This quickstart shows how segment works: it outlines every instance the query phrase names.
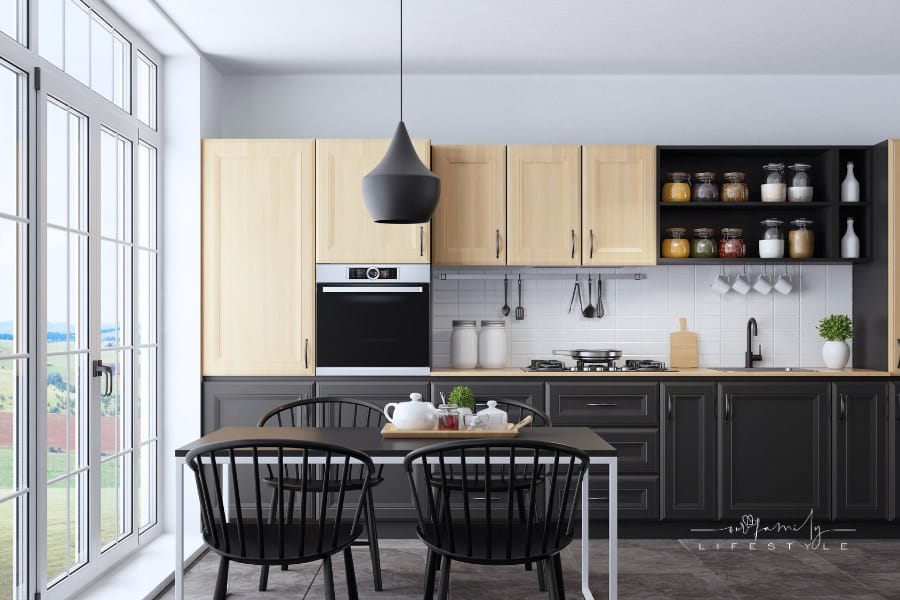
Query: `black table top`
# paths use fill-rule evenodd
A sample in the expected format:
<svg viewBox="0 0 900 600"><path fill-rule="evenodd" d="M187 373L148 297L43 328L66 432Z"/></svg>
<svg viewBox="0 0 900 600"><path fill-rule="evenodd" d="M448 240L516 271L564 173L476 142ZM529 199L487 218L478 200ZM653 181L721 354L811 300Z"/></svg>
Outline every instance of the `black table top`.
<svg viewBox="0 0 900 600"><path fill-rule="evenodd" d="M206 435L175 450L175 457L184 457L192 449L203 444L241 439L286 439L300 441L312 441L343 446L361 451L373 457L403 456L416 449L433 444L452 440L446 439L384 439L376 429L332 428L225 427ZM616 449L589 428L583 427L524 428L515 439L548 441L572 446L582 450L592 457L616 457Z"/></svg>

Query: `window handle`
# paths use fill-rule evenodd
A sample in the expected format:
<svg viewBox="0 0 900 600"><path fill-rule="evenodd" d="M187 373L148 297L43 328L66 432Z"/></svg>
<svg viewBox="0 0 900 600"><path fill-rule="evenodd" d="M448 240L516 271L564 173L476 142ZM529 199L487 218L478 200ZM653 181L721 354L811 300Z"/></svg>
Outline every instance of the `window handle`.
<svg viewBox="0 0 900 600"><path fill-rule="evenodd" d="M105 376L104 386L100 394L103 397L111 397L113 390L113 385L112 380L113 370L112 366L104 365L101 360L92 360L92 377L98 377Z"/></svg>

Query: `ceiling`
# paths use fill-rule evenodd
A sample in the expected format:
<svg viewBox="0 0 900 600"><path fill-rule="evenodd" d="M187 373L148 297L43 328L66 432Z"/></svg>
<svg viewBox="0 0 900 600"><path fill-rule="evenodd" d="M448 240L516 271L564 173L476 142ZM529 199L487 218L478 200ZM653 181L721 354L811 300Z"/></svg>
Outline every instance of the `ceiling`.
<svg viewBox="0 0 900 600"><path fill-rule="evenodd" d="M900 74L900 11L896 0L634 0L406 0L404 7L405 71L419 73L526 74ZM224 73L395 73L398 65L399 0L154 0Z"/></svg>

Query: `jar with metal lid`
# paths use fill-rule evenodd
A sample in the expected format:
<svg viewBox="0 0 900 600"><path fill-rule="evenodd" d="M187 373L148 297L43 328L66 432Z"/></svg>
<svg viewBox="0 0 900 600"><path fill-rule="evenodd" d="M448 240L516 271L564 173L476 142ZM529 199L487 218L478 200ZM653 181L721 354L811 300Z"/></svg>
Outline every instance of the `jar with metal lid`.
<svg viewBox="0 0 900 600"><path fill-rule="evenodd" d="M814 257L814 235L809 226L813 224L812 220L804 218L800 218L790 222L796 228L789 232L789 254L790 258L805 259Z"/></svg>
<svg viewBox="0 0 900 600"><path fill-rule="evenodd" d="M749 201L749 190L745 180L745 173L741 172L728 172L723 175L725 181L721 187L721 192L720 197L722 202L728 202L732 203L745 202Z"/></svg>
<svg viewBox="0 0 900 600"><path fill-rule="evenodd" d="M743 237L743 230L740 228L723 228L721 231L721 238L719 241L718 253L720 258L744 258L746 255L746 246Z"/></svg>
<svg viewBox="0 0 900 600"><path fill-rule="evenodd" d="M688 258L691 252L689 240L687 238L686 229L682 227L672 227L666 229L666 238L662 239L661 254L662 258Z"/></svg>
<svg viewBox="0 0 900 600"><path fill-rule="evenodd" d="M671 172L666 174L666 180L662 187L661 197L662 202L671 203L682 203L691 201L691 191L690 178L687 172Z"/></svg>
<svg viewBox="0 0 900 600"><path fill-rule="evenodd" d="M766 172L766 180L761 186L761 198L762 202L785 202L786 198L787 188L784 176L784 164L780 163L770 163L763 166L763 168Z"/></svg>
<svg viewBox="0 0 900 600"><path fill-rule="evenodd" d="M711 172L698 172L694 176L692 199L695 202L713 202L718 201L718 188L715 182L715 174Z"/></svg>
<svg viewBox="0 0 900 600"><path fill-rule="evenodd" d="M440 404L437 409L438 429L441 430L458 430L460 427L460 422L459 407L455 404Z"/></svg>
<svg viewBox="0 0 900 600"><path fill-rule="evenodd" d="M456 369L471 369L476 367L478 362L478 336L476 330L476 321L472 320L454 320L452 323L452 330L450 338L450 356L451 366Z"/></svg>
<svg viewBox="0 0 900 600"><path fill-rule="evenodd" d="M767 219L760 222L766 228L759 242L759 258L778 259L783 258L784 254L784 237L781 228L784 222L779 219Z"/></svg>
<svg viewBox="0 0 900 600"><path fill-rule="evenodd" d="M479 360L481 368L497 369L507 367L508 349L506 330L506 322L502 320L481 320L481 326L482 328L479 337Z"/></svg>
<svg viewBox="0 0 900 600"><path fill-rule="evenodd" d="M691 258L714 258L718 256L716 242L714 238L714 230L711 228L697 228L693 230L694 237L691 243Z"/></svg>
<svg viewBox="0 0 900 600"><path fill-rule="evenodd" d="M808 171L811 168L809 164L797 163L787 167L795 172L791 179L790 185L787 190L788 201L793 202L811 202L813 199L813 189L810 177Z"/></svg>

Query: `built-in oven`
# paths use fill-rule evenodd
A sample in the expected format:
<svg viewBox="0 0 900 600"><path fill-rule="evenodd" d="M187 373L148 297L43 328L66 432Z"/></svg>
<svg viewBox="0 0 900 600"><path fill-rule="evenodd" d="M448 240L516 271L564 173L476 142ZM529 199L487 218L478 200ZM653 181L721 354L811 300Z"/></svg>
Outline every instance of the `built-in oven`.
<svg viewBox="0 0 900 600"><path fill-rule="evenodd" d="M336 375L427 375L430 371L430 265L317 265L316 338L316 374L321 376Z"/></svg>

